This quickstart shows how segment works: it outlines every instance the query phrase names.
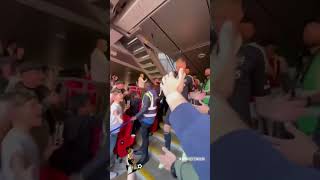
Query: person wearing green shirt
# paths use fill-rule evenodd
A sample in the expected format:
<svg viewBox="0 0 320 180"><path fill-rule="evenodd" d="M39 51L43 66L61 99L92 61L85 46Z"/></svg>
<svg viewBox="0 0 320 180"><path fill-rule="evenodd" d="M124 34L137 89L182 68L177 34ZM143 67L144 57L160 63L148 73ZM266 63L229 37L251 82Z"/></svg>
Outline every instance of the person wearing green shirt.
<svg viewBox="0 0 320 180"><path fill-rule="evenodd" d="M307 24L304 30L304 43L308 46L312 56L306 69L304 73L302 74L301 83L304 94L312 94L320 91L320 70L319 72L320 66L320 22L313 22L308 24ZM298 119L297 124L298 128L306 134L309 135L314 135L319 129L319 117L313 113L308 113ZM315 105L309 108L310 112L320 112L320 105Z"/></svg>
<svg viewBox="0 0 320 180"><path fill-rule="evenodd" d="M211 73L210 68L206 68L205 71L205 75L207 79L205 83L204 89L203 89L206 94L205 99L204 97L203 102L207 105L209 105L210 97L210 71Z"/></svg>

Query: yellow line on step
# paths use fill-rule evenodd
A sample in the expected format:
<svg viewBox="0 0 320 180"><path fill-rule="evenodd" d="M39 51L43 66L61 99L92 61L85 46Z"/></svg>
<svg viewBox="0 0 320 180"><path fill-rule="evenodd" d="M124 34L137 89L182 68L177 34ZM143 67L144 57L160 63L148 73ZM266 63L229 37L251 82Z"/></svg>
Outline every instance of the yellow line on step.
<svg viewBox="0 0 320 180"><path fill-rule="evenodd" d="M175 137L177 136L172 135L172 138L171 143L177 146L181 146L179 140ZM159 132L155 132L153 133L155 137L156 136L157 136L163 139L164 137L162 136L164 135Z"/></svg>
<svg viewBox="0 0 320 180"><path fill-rule="evenodd" d="M151 173L146 170L147 169L143 168L139 170L138 173L146 180L155 180L155 176L154 178Z"/></svg>
<svg viewBox="0 0 320 180"><path fill-rule="evenodd" d="M161 154L162 154L162 150L158 148L157 148L154 146L149 146L149 151L157 156Z"/></svg>

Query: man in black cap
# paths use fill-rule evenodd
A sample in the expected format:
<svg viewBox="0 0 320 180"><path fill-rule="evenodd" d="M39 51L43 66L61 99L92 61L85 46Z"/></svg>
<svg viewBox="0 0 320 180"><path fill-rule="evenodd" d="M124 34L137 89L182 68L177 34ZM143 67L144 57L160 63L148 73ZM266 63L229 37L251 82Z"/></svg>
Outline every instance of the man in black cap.
<svg viewBox="0 0 320 180"><path fill-rule="evenodd" d="M47 94L48 93L48 89L43 86L44 78L45 77L43 71L44 66L42 65L30 62L25 62L27 63L23 63L18 67L19 73L20 71L21 81L17 83L13 89L16 91L28 91L35 94L38 98L39 101L42 102Z"/></svg>

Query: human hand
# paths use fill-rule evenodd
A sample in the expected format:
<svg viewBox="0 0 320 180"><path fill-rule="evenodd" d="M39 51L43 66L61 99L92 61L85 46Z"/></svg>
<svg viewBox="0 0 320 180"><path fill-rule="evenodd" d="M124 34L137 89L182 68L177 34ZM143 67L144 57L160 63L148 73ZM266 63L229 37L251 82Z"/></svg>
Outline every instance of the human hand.
<svg viewBox="0 0 320 180"><path fill-rule="evenodd" d="M199 92L192 92L191 91L190 96L192 99L200 101L203 100L206 95L206 93L198 91Z"/></svg>
<svg viewBox="0 0 320 180"><path fill-rule="evenodd" d="M162 78L162 83L160 85L161 88L165 96L166 96L174 92L178 92L181 93L183 89L184 85L184 80L186 75L183 70L184 69L179 69L178 78L174 77L174 76L173 72L171 72L167 75Z"/></svg>
<svg viewBox="0 0 320 180"><path fill-rule="evenodd" d="M208 105L204 104L202 101L199 101L201 105L200 106L194 105L194 106L199 112L204 114L208 114L210 109Z"/></svg>
<svg viewBox="0 0 320 180"><path fill-rule="evenodd" d="M44 155L46 160L48 160L54 151L55 151L60 148L63 144L64 139L62 137L61 139L55 138L51 136L50 138L49 136L49 141L46 149Z"/></svg>
<svg viewBox="0 0 320 180"><path fill-rule="evenodd" d="M313 141L311 137L307 136L294 127L292 124L288 123L286 125L285 123L286 130L294 135L294 139L282 139L270 137L266 138L272 143L274 148L278 150L289 160L300 165L305 166L311 166L313 161L313 156L316 151L317 151L318 147Z"/></svg>
<svg viewBox="0 0 320 180"><path fill-rule="evenodd" d="M133 121L137 120L137 117L133 116L131 119L131 121Z"/></svg>
<svg viewBox="0 0 320 180"><path fill-rule="evenodd" d="M292 121L296 121L299 117L306 113L306 107L305 109L306 101L303 99L297 99L291 100L289 95L281 97L278 97L274 99L269 102L265 102L265 106L259 106L259 102L257 105L258 113L268 119L280 122Z"/></svg>
<svg viewBox="0 0 320 180"><path fill-rule="evenodd" d="M128 110L130 107L130 105L129 104L125 104L124 112Z"/></svg>
<svg viewBox="0 0 320 180"><path fill-rule="evenodd" d="M175 155L166 148L164 147L162 147L162 152L163 150L164 154L159 155L159 160L161 164L163 164L165 169L169 171L171 170L171 167L176 160L177 159Z"/></svg>

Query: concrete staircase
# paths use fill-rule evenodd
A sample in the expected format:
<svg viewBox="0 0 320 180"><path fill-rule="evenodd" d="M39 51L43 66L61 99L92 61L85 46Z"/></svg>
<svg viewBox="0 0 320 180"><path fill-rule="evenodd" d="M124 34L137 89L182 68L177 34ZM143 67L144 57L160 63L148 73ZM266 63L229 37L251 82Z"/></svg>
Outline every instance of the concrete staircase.
<svg viewBox="0 0 320 180"><path fill-rule="evenodd" d="M171 175L171 173L163 168L164 169L159 169L159 155L162 154L162 147L164 147L163 125L161 122L159 130L149 137L150 142L149 149L150 160L146 163L142 169L138 171L136 171L137 179L138 180L175 180ZM171 150L177 157L178 158L182 157L183 152L179 142L176 136L172 130L172 137ZM119 176L114 179L115 180L126 180L127 178L126 172ZM137 139L137 144L135 148L137 148L141 145L142 141L140 134L138 132Z"/></svg>
<svg viewBox="0 0 320 180"><path fill-rule="evenodd" d="M158 54L154 51L154 49L148 46L140 36L132 36L134 37L126 38L128 37L123 37L120 41L124 48L135 57L134 59L138 65L143 71L150 80L154 80L156 78L161 78L164 74L165 76L166 72L163 67L158 58Z"/></svg>

